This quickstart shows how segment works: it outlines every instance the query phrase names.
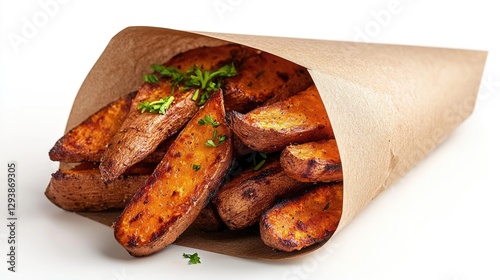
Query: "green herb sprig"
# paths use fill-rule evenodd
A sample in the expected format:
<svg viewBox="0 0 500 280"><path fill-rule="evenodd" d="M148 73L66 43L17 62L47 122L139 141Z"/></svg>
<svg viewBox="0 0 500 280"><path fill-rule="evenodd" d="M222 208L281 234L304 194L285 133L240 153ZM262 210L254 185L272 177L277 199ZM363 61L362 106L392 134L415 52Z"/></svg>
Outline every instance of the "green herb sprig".
<svg viewBox="0 0 500 280"><path fill-rule="evenodd" d="M183 91L194 89L194 93L192 99L194 101L198 101L197 105L200 106L204 105L208 99L211 93L219 89L222 84L222 78L231 77L238 74L236 69L233 64L224 65L215 71L203 70L196 65L183 72L172 66L153 64L150 68L155 72L152 74L144 75L143 80L148 83L159 83L160 78L165 78L170 79L172 94L177 88ZM163 99L150 102L141 102L138 107L142 114L147 111L153 113L159 113L164 114L173 100L168 105L161 107L163 104L168 103Z"/></svg>
<svg viewBox="0 0 500 280"><path fill-rule="evenodd" d="M238 74L233 64L229 65L225 65L220 68L216 71L212 72L208 70L201 70L199 67L195 66L189 69L186 73L189 74L189 80L186 81L185 86L187 88L196 88L195 92L192 98L193 102L200 98L198 105L200 106L204 104L208 98L210 93L217 90L221 87L221 80L216 78L230 77L234 76Z"/></svg>
<svg viewBox="0 0 500 280"><path fill-rule="evenodd" d="M174 101L174 97L173 96L169 96L156 101L148 102L150 101L140 102L138 105L137 109L141 111L141 113L143 113L147 111L151 113L154 113L165 114L168 109L173 102Z"/></svg>
<svg viewBox="0 0 500 280"><path fill-rule="evenodd" d="M213 126L215 128L219 126L221 124L216 120L215 120L209 115L205 115L204 118L198 120L198 124L200 125L204 125L209 124Z"/></svg>
<svg viewBox="0 0 500 280"><path fill-rule="evenodd" d="M188 264L199 264L201 263L200 256L199 258L198 253L190 254L183 253L183 257L186 258L190 259L189 260Z"/></svg>
<svg viewBox="0 0 500 280"><path fill-rule="evenodd" d="M255 156L253 159L253 163L254 167L253 170L255 171L260 170L265 163L267 158L267 154L265 153L259 152L258 154L260 155L261 159L258 164L256 161L256 160Z"/></svg>
<svg viewBox="0 0 500 280"><path fill-rule="evenodd" d="M217 129L214 129L214 131L211 139L210 139L205 142L205 146L210 147L216 148L223 144L227 138L227 136L225 135L217 136L218 132Z"/></svg>
<svg viewBox="0 0 500 280"><path fill-rule="evenodd" d="M192 167L193 170L198 171L201 169L201 165L199 165L193 164Z"/></svg>
<svg viewBox="0 0 500 280"><path fill-rule="evenodd" d="M218 130L216 129L220 124L217 120L213 119L210 115L205 115L204 117L198 120L198 125L203 126L201 125L206 125L208 124L215 128L212 135L212 138L206 141L205 144L206 147L211 147L215 148L218 147L223 144L227 137L226 135L222 135L218 136Z"/></svg>

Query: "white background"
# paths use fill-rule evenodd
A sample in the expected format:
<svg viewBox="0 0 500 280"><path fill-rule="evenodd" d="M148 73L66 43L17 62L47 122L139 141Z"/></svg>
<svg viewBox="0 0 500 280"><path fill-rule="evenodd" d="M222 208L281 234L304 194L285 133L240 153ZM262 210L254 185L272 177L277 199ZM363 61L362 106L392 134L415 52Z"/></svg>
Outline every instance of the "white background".
<svg viewBox="0 0 500 280"><path fill-rule="evenodd" d="M437 279L441 280L500 279L500 226L499 134L500 104L500 47L498 38L499 14L492 1L430 1L426 0L318 1L211 0L195 1L126 1L26 0L22 1L2 1L0 5L1 50L0 65L0 210L0 279L102 279L111 280L154 279L380 279ZM109 228L55 207L43 195L44 190L57 165L48 159L47 152L62 134L74 98L84 78L112 36L124 28L133 25L161 26L176 29L325 39L490 50L474 114L451 135L452 136L402 179L373 201L364 212L325 246L311 255L287 261L267 262L240 259L197 250L203 264L188 266L181 253L193 253L192 249L173 245L155 256L133 259L116 243ZM10 160L18 163L18 260L16 273L7 272L7 214L6 165Z"/></svg>

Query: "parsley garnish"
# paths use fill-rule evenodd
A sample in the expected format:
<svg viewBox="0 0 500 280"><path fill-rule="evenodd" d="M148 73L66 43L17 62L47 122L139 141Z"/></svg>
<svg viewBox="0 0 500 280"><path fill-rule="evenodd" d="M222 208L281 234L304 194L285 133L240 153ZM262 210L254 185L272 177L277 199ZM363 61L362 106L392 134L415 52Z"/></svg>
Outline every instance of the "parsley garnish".
<svg viewBox="0 0 500 280"><path fill-rule="evenodd" d="M192 99L194 101L198 100L200 89L202 93L200 97L199 106L203 105L209 97L209 93L215 91L221 87L221 81L215 78L227 77L231 77L237 75L237 72L233 64L225 65L220 68L216 71L212 72L208 70L201 70L199 67L195 66L191 68L185 73L189 75L189 79L185 83L185 88L196 88L195 92Z"/></svg>
<svg viewBox="0 0 500 280"><path fill-rule="evenodd" d="M188 264L199 264L201 263L200 258L198 255L198 253L190 254L183 253L183 257L186 258L190 259L189 260Z"/></svg>
<svg viewBox="0 0 500 280"><path fill-rule="evenodd" d="M202 107L208 99L211 93L221 88L222 83L221 78L234 76L238 74L233 64L224 65L216 71L202 70L196 65L192 67L185 72L179 71L175 67L156 64L152 64L151 68L156 74L149 74L144 76L143 80L148 83L158 83L159 81L157 74L162 77L170 79L172 94L176 87L183 91L191 89L195 89L192 99L194 101L198 101L198 105ZM138 108L143 114L145 111L154 112L158 112L164 114L164 111L158 111L158 109L151 110L148 105L161 101L162 100L150 102L143 102L143 105L140 104ZM167 110L169 106L165 106Z"/></svg>
<svg viewBox="0 0 500 280"><path fill-rule="evenodd" d="M201 165L195 165L195 164L192 166L193 170L198 171L201 169Z"/></svg>
<svg viewBox="0 0 500 280"><path fill-rule="evenodd" d="M216 120L215 120L209 115L205 115L203 119L199 119L198 122L199 125L203 125L207 124L207 123L211 125L215 128L219 126L221 124Z"/></svg>
<svg viewBox="0 0 500 280"><path fill-rule="evenodd" d="M215 140L210 139L205 142L205 146L210 147L217 147L217 146L214 141Z"/></svg>
<svg viewBox="0 0 500 280"><path fill-rule="evenodd" d="M170 96L159 100L150 102L148 102L150 101L140 102L137 108L137 109L142 111L140 112L143 113L147 111L151 113L156 113L165 114L167 110L174 100L174 96Z"/></svg>
<svg viewBox="0 0 500 280"><path fill-rule="evenodd" d="M143 77L143 80L148 83L155 83L159 82L159 81L158 77L154 74L148 74Z"/></svg>
<svg viewBox="0 0 500 280"><path fill-rule="evenodd" d="M212 136L212 139L210 139L205 142L205 146L210 147L216 148L223 144L227 138L227 136L226 135L222 135L217 137L217 133L218 133L217 129L215 129ZM217 145L216 143L217 140Z"/></svg>
<svg viewBox="0 0 500 280"><path fill-rule="evenodd" d="M254 166L253 170L256 171L262 168L266 161L267 155L268 154L260 152L258 153L262 159L257 165L256 160L255 156L253 159L253 161Z"/></svg>

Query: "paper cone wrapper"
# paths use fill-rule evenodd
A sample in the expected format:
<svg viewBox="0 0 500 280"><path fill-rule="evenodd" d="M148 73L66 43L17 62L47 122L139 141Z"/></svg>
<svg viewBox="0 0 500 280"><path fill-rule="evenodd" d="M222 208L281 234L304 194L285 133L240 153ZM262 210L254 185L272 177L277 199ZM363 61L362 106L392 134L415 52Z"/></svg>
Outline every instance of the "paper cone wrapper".
<svg viewBox="0 0 500 280"><path fill-rule="evenodd" d="M201 46L212 46L233 42L256 48L276 55L306 67L309 71L318 89L328 113L334 131L342 161L344 182L342 215L337 232L351 222L375 197L416 164L449 135L454 128L470 115L473 110L487 54L481 51L331 41L243 35L178 31L169 29L148 27L128 27L114 36L84 81L77 95L65 130L71 129L100 108L118 97L138 89L142 83L142 76L150 71L150 64L165 62L177 53ZM188 230L175 242L180 245L244 258L265 259L289 258L312 251L320 246L315 246L293 253L277 252L265 246L260 239L257 229L234 232L206 233ZM87 217L108 225L114 221L119 212L80 213Z"/></svg>

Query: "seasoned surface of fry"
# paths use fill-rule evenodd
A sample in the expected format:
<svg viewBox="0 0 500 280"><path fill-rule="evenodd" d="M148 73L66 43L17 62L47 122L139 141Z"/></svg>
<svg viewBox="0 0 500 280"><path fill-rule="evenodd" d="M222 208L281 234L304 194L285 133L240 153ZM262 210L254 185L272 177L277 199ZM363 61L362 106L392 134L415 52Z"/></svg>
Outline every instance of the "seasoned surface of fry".
<svg viewBox="0 0 500 280"><path fill-rule="evenodd" d="M308 182L326 182L341 181L343 177L340 157L336 141L335 139L312 142L296 145L290 145L285 148L281 154L280 161L284 171L288 176L299 181Z"/></svg>
<svg viewBox="0 0 500 280"><path fill-rule="evenodd" d="M304 90L313 84L312 79L305 68L289 61L271 54L264 52L259 52L245 59L237 68L239 74L233 77L226 79L223 86L225 102L227 111L234 110L240 112L246 112L265 102L271 98L276 101L283 99Z"/></svg>
<svg viewBox="0 0 500 280"><path fill-rule="evenodd" d="M280 151L286 146L291 143L302 143L326 139L330 139L334 137L332 128L326 111L317 90L314 85L305 90L285 100L277 102L267 106L259 107L245 114L241 114L234 111L228 112L226 118L235 134L240 138L243 143L252 149L261 152L271 152Z"/></svg>
<svg viewBox="0 0 500 280"><path fill-rule="evenodd" d="M144 83L134 100L129 114L120 129L112 139L102 158L100 169L104 180L108 182L113 180L130 166L142 160L149 154L154 151L159 144L167 138L179 131L195 113L198 109L197 102L192 100L193 92L189 91L185 92L172 85L170 79L161 78L158 83ZM185 71L196 65L202 69L211 69L225 63L229 63L234 59L249 51L249 49L238 45L224 45L216 47L201 47L177 55L167 62L165 66L173 66L179 70ZM173 95L174 100L169 109L163 114L145 112L141 113L137 108L141 102L152 102ZM174 89L172 94L172 86Z"/></svg>
<svg viewBox="0 0 500 280"><path fill-rule="evenodd" d="M126 173L110 184L105 184L101 178L99 170L96 165L86 163L69 170L59 170L52 175L50 183L45 192L47 198L56 205L67 211L99 211L118 208L123 208L132 197L140 186L142 186L154 169L154 165L149 165L139 164L129 169Z"/></svg>
<svg viewBox="0 0 500 280"><path fill-rule="evenodd" d="M95 162L99 162L101 156L107 145L118 130L129 112L132 101L137 92L133 92L110 103L90 116L80 124L73 128L57 141L53 147L49 152L49 158L54 161L69 162L82 162L86 161Z"/></svg>
<svg viewBox="0 0 500 280"><path fill-rule="evenodd" d="M170 147L165 157L144 185L134 196L114 225L115 238L131 255L138 256L149 255L162 249L173 242L196 218L202 209L208 202L212 193L216 191L230 166L232 154L231 132L224 120L225 113L221 90L214 94L185 127ZM207 115L218 124L217 128L211 124L199 124L200 119L205 119ZM215 147L209 145L210 140L215 143Z"/></svg>
<svg viewBox="0 0 500 280"><path fill-rule="evenodd" d="M250 169L241 173L221 188L212 201L216 207L220 217L229 228L234 230L248 227L258 222L261 214L270 207L280 198L291 195L299 190L308 187L306 183L299 182L286 176L280 165L279 160L275 160L265 164L260 170L256 171Z"/></svg>
<svg viewBox="0 0 500 280"><path fill-rule="evenodd" d="M324 185L320 185L297 197L276 205L264 213L260 221L260 232L263 242L267 245L275 249L283 251L289 251L299 250L306 247L328 239L335 231L339 223L342 212L342 200L343 190L342 184L330 184Z"/></svg>

